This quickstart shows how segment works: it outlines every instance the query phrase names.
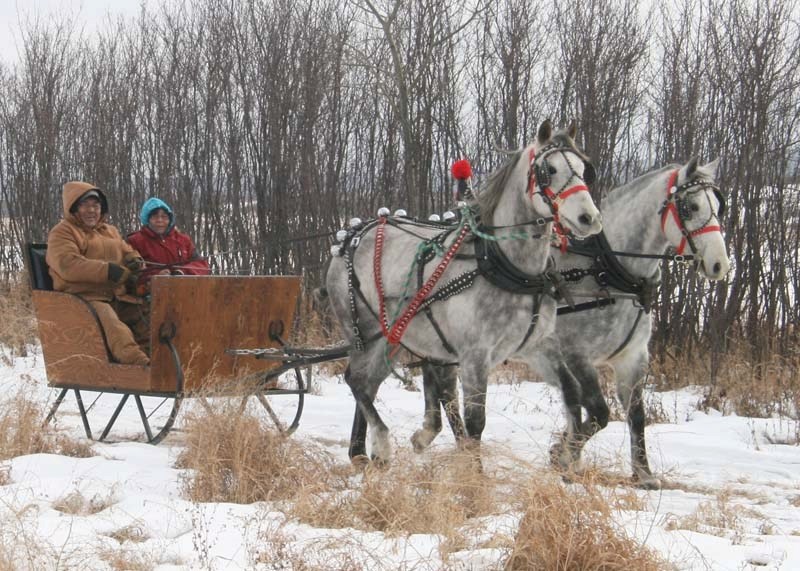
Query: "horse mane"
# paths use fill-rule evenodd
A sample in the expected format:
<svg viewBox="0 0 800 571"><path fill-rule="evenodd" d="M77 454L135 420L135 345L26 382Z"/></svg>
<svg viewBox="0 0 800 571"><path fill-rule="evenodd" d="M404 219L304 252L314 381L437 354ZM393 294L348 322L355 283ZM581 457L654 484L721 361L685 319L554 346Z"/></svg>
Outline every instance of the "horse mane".
<svg viewBox="0 0 800 571"><path fill-rule="evenodd" d="M485 224L491 220L510 177L522 153L522 149L512 152L508 152L510 158L499 168L490 174L478 194L478 205L481 218Z"/></svg>

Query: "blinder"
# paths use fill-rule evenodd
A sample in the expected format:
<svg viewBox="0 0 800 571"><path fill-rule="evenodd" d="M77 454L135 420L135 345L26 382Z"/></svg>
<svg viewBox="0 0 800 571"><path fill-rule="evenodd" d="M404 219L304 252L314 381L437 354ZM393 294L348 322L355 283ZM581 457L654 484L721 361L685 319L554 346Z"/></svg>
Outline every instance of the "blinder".
<svg viewBox="0 0 800 571"><path fill-rule="evenodd" d="M546 160L543 160L541 164L536 163L534 167L535 169L535 177L540 187L544 188L550 186L552 181L550 173L550 167Z"/></svg>
<svg viewBox="0 0 800 571"><path fill-rule="evenodd" d="M719 205L717 213L718 220L725 214L727 205L725 196L724 195L719 188L715 187L714 186L713 191L718 201Z"/></svg>
<svg viewBox="0 0 800 571"><path fill-rule="evenodd" d="M588 161L584 161L584 168L583 179L586 184L590 185L594 183L596 179L596 172L595 168L592 163Z"/></svg>
<svg viewBox="0 0 800 571"><path fill-rule="evenodd" d="M551 168L546 159L543 159L541 164L535 164L534 167L535 177L539 185L543 187L551 186L550 185L552 181L551 172ZM596 170L590 161L584 161L583 181L588 185L593 184L596 179Z"/></svg>

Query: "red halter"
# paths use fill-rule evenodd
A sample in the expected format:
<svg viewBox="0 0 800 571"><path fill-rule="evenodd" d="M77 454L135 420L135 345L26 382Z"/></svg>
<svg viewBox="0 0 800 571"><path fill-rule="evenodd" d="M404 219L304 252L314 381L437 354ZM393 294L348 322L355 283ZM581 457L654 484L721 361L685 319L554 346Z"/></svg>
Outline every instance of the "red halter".
<svg viewBox="0 0 800 571"><path fill-rule="evenodd" d="M550 186L540 187L541 192L550 206L553 214L554 222L554 231L558 239L562 253L566 252L568 244L567 236L568 232L563 226L560 221L559 214L559 206L571 195L582 191L589 192L589 188L584 184L579 184L562 190L558 192L554 192ZM530 200L532 200L537 188L536 171L534 167L536 158L535 153L535 149L532 147L529 153L530 172L527 192Z"/></svg>
<svg viewBox="0 0 800 571"><path fill-rule="evenodd" d="M661 225L662 233L665 233L665 228L668 217L671 213L671 216L682 235L681 241L676 250L677 255L682 255L688 241L699 235L712 232L721 232L721 226L707 224L697 229L690 231L686 228L679 214L678 209L675 203L679 189L675 186L680 171L676 170L671 175L668 181L667 190L667 199L661 214Z"/></svg>

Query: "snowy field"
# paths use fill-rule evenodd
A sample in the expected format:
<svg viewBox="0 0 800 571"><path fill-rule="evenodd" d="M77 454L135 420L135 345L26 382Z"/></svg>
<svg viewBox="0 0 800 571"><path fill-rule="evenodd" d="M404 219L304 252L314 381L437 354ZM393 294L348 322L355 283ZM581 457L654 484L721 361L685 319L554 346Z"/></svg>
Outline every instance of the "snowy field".
<svg viewBox="0 0 800 571"><path fill-rule="evenodd" d="M265 539L279 531L282 550L309 554L308 569L324 569L343 545L357 543L370 558L362 567L375 570L500 569L507 550L477 545L451 555L445 566L438 554L439 537L422 534L391 537L349 529L318 529L292 521L266 502L249 505L191 503L183 496L181 481L186 472L173 466L183 445L180 430L156 447L136 441L142 430L132 401L123 412L108 443L94 444L97 457L81 458L42 454L19 457L0 465L0 471L8 470L7 485L0 486L1 546L12 546L20 568L112 570L109 554L117 551L136 556L145 569L292 569L280 561L280 550L274 550L270 562L264 562ZM616 512L615 519L629 535L660 553L677 569L747 570L752 569L800 570L800 450L797 423L783 419L754 419L697 412L698 393L688 390L648 395L649 405L671 422L648 426L650 466L666 482L663 491L635 490L643 509ZM558 393L542 383L491 384L484 441L490 463L494 451L503 450L549 472L548 453L555 432L563 426ZM353 403L347 387L340 378L314 378L317 394L307 396L304 415L293 439L320 444L345 464ZM379 393L379 409L391 427L395 449L410 449L409 437L421 421L422 393L404 390L398 381L389 378ZM628 432L623 422L616 421L590 441L584 453L584 464L614 474L629 475ZM22 388L46 407L56 393L47 388L41 355L35 352L28 358L17 358L12 365L0 365L0 393L5 399ZM63 404L56 425L78 439L84 434L72 397ZM506 527L511 537L520 514L509 513L479 522L489 530ZM115 401L104 397L93 408L96 433L102 428L100 419L111 415ZM56 508L72 500L100 506L82 515ZM452 435L446 429L433 444L440 449L454 446ZM278 409L295 403L277 398Z"/></svg>

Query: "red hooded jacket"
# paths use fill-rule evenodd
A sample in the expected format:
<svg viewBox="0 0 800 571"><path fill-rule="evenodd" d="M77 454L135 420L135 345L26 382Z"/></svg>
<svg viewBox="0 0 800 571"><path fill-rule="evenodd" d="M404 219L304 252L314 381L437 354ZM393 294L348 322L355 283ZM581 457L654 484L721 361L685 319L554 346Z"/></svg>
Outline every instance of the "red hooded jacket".
<svg viewBox="0 0 800 571"><path fill-rule="evenodd" d="M174 228L170 229L165 236L160 236L146 226L127 236L127 242L139 252L147 264L145 270L141 272L138 284L145 284L155 275L166 269L170 270L172 274L199 275L206 275L211 272L207 260L198 256L193 243L190 237Z"/></svg>

